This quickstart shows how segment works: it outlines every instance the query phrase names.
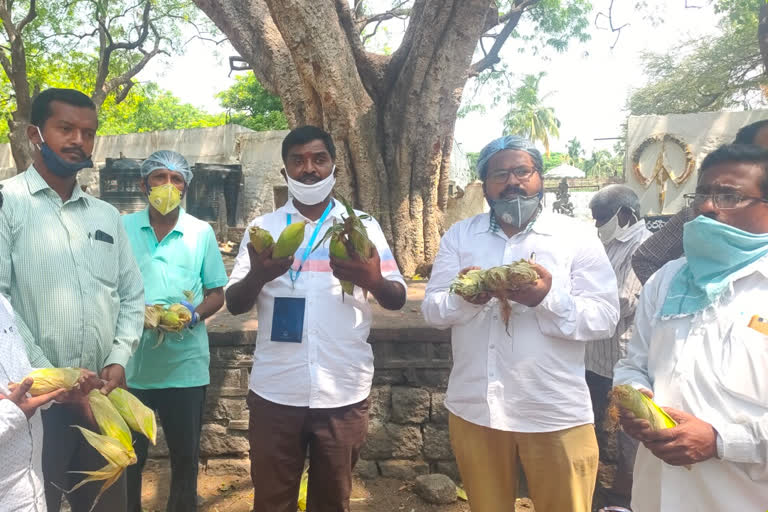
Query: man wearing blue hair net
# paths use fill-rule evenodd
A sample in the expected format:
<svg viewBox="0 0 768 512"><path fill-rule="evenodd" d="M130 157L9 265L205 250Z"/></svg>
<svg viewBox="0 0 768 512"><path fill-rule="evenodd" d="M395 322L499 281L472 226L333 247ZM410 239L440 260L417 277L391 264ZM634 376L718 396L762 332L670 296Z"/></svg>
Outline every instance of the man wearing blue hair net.
<svg viewBox="0 0 768 512"><path fill-rule="evenodd" d="M227 283L227 276L215 236L210 225L188 214L181 208L180 203L192 177L189 165L183 156L173 151L164 150L153 153L142 163L140 188L148 196L149 206L140 212L124 216L123 221L145 284L145 299L148 304L167 305L181 303L190 311L191 320L180 333L168 332L159 340L157 330L149 328L144 331L138 349L128 364L126 372L129 389L148 406L158 412L168 446L171 463L171 481L167 512L186 512L196 509L199 448L203 410L209 377L210 357L206 327L203 321L221 308L224 302L223 286ZM148 441L144 436L138 435L133 438L138 463L128 469L128 512L141 512L141 473L147 457Z"/></svg>
<svg viewBox="0 0 768 512"><path fill-rule="evenodd" d="M446 396L451 442L473 512L498 512L500 503L515 503L519 474L523 470L537 512L590 512L599 458L584 364L586 342L611 336L618 322L618 299L615 275L602 246L590 225L542 209L542 156L530 141L512 135L493 141L482 150L477 167L491 211L454 224L443 237L421 309L427 322L439 328L451 328L454 361ZM503 300L484 293L465 299L448 291L455 277L470 270L512 263L523 259L533 261L539 278L522 289L507 292ZM503 319L501 301L506 300L511 313L506 325Z"/></svg>

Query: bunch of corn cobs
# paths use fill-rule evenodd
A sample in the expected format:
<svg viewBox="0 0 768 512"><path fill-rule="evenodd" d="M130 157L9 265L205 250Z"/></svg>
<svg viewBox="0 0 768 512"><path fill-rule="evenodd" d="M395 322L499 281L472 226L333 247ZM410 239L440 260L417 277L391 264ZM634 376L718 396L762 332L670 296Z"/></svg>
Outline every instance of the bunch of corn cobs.
<svg viewBox="0 0 768 512"><path fill-rule="evenodd" d="M450 292L461 296L466 299L472 300L483 292L499 300L503 321L507 328L512 310L507 297L507 292L519 290L535 282L540 277L529 261L523 259L506 265L494 267L484 270L471 270L455 278L450 287Z"/></svg>
<svg viewBox="0 0 768 512"><path fill-rule="evenodd" d="M187 307L179 303L166 306L161 304L146 305L144 317L144 330L155 330L157 333L157 342L154 348L160 346L164 340L165 334L169 332L180 333L188 325L192 318L192 314ZM194 300L194 296L192 292L188 291L184 291L185 296L190 303Z"/></svg>
<svg viewBox="0 0 768 512"><path fill-rule="evenodd" d="M155 414L131 393L121 388L116 388L106 396L94 388L88 395L88 400L100 433L75 425L81 431L87 442L103 456L107 464L99 470L77 472L87 476L67 493L72 492L89 482L103 480L104 482L92 506L91 511L95 507L103 493L117 481L127 466L135 464L137 460L132 441L131 430L141 433L155 445L157 430ZM45 368L35 370L26 377L34 380L29 392L33 396L49 393L61 389L71 390L79 385L81 371L76 368Z"/></svg>

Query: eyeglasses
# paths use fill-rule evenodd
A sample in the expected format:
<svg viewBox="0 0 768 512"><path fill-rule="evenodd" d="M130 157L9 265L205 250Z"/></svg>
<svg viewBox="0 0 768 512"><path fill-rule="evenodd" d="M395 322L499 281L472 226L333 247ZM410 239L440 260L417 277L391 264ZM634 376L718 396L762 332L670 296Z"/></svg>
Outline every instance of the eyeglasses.
<svg viewBox="0 0 768 512"><path fill-rule="evenodd" d="M514 175L518 181L528 181L536 171L534 168L519 167L521 168L509 169L504 169L494 170L488 173L486 181L495 184L503 184L508 182L510 175Z"/></svg>
<svg viewBox="0 0 768 512"><path fill-rule="evenodd" d="M756 201L768 203L768 200L761 198L744 196L738 193L732 192L715 192L711 193L690 193L683 196L686 201L687 206L692 207L698 207L706 201L711 199L715 207L722 210L733 209L747 206L746 202L752 202Z"/></svg>

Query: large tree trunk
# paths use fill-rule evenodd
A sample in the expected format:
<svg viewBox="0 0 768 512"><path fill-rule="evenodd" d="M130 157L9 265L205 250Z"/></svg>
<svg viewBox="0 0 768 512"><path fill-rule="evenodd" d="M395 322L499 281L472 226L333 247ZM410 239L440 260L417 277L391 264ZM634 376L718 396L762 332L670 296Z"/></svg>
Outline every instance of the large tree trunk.
<svg viewBox="0 0 768 512"><path fill-rule="evenodd" d="M402 44L392 56L373 55L364 50L347 0L194 0L228 37L265 87L281 97L290 125L315 124L331 132L338 149L337 163L340 177L340 192L352 198L359 207L377 217L390 241L403 273L412 274L419 263L433 261L439 244L441 215L447 204L448 172L455 120L477 41L486 27L486 17L493 13L490 0L415 0Z"/></svg>

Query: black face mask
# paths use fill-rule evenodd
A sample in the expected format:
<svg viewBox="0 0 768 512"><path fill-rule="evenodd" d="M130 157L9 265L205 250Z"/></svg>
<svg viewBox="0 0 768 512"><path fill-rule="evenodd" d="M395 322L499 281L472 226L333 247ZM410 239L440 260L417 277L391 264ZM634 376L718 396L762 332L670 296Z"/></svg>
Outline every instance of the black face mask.
<svg viewBox="0 0 768 512"><path fill-rule="evenodd" d="M88 157L84 160L73 163L63 159L50 148L44 140L40 131L39 127L37 127L42 143L40 147L41 155L46 166L52 173L59 177L66 178L73 176L82 169L87 168L93 168L93 161Z"/></svg>

